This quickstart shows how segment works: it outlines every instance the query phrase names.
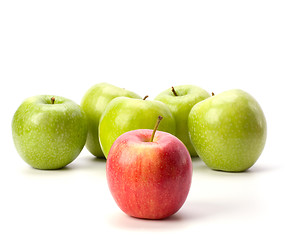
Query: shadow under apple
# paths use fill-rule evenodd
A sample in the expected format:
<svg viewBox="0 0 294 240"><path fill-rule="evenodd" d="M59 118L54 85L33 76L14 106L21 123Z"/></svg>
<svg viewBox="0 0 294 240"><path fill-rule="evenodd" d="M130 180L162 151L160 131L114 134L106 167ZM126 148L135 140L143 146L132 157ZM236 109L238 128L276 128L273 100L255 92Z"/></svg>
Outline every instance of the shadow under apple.
<svg viewBox="0 0 294 240"><path fill-rule="evenodd" d="M185 228L190 224L197 225L197 222L200 223L204 220L208 220L218 215L220 215L224 212L233 211L234 208L229 204L224 203L197 201L187 201L184 205L177 213L167 218L159 220L154 220L142 219L131 217L127 215L122 212L118 212L109 216L108 220L110 224L120 229L126 229L134 231L150 230L154 231L158 230L162 231L163 230L173 231Z"/></svg>

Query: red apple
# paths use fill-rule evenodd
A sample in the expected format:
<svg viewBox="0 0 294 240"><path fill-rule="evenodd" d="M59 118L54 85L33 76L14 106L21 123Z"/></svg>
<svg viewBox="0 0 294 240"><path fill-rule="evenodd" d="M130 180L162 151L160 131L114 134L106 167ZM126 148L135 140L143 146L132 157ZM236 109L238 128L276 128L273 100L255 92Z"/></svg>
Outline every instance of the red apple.
<svg viewBox="0 0 294 240"><path fill-rule="evenodd" d="M190 155L184 144L176 137L168 133L160 131L155 132L157 127L153 131L148 129L142 129L130 131L123 134L115 141L111 148L107 159L106 170L108 184L112 195L122 211L131 216L139 218L152 219L162 219L170 216L178 211L184 203L187 197L190 188L192 177L192 163Z"/></svg>

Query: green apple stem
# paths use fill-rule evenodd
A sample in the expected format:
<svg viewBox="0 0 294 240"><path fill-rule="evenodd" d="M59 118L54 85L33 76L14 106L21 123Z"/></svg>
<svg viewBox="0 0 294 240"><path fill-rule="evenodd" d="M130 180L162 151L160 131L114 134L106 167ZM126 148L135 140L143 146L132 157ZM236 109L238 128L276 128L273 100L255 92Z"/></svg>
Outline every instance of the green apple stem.
<svg viewBox="0 0 294 240"><path fill-rule="evenodd" d="M213 97L215 95L213 91L211 94Z"/></svg>
<svg viewBox="0 0 294 240"><path fill-rule="evenodd" d="M174 96L178 96L178 95L173 86L172 87L172 91L174 95Z"/></svg>
<svg viewBox="0 0 294 240"><path fill-rule="evenodd" d="M55 97L52 97L51 100L51 104L54 104L55 100Z"/></svg>
<svg viewBox="0 0 294 240"><path fill-rule="evenodd" d="M147 95L142 99L145 100L150 96Z"/></svg>
<svg viewBox="0 0 294 240"><path fill-rule="evenodd" d="M160 121L164 118L162 116L158 116L158 118L152 133L151 137L150 142L154 142L153 141L156 131L158 128Z"/></svg>

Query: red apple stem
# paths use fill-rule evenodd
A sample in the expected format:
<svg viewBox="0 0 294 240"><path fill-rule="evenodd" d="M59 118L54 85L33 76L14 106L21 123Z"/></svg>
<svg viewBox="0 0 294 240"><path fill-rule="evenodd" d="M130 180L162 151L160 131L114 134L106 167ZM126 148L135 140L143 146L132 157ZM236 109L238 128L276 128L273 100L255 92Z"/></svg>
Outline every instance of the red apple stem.
<svg viewBox="0 0 294 240"><path fill-rule="evenodd" d="M154 137L157 130L160 122L163 118L162 116L158 116L158 118L152 133L151 137L150 142L153 142Z"/></svg>
<svg viewBox="0 0 294 240"><path fill-rule="evenodd" d="M178 95L173 86L172 87L172 91L174 95L174 96L178 96Z"/></svg>
<svg viewBox="0 0 294 240"><path fill-rule="evenodd" d="M145 100L150 96L147 95L142 99Z"/></svg>
<svg viewBox="0 0 294 240"><path fill-rule="evenodd" d="M51 100L51 104L54 104L55 100L55 97L52 97Z"/></svg>

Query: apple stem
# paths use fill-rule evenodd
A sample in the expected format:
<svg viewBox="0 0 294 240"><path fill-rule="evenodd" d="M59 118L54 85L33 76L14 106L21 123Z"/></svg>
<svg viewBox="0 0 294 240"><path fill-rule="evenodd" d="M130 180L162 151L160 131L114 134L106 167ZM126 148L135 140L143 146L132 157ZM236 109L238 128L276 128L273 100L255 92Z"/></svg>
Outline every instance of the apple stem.
<svg viewBox="0 0 294 240"><path fill-rule="evenodd" d="M150 96L147 95L142 99L145 100Z"/></svg>
<svg viewBox="0 0 294 240"><path fill-rule="evenodd" d="M174 95L174 96L178 96L178 95L173 86L172 87L172 91Z"/></svg>
<svg viewBox="0 0 294 240"><path fill-rule="evenodd" d="M156 131L158 128L160 121L164 118L162 116L158 116L158 118L152 133L151 137L150 142L154 142L153 141Z"/></svg>
<svg viewBox="0 0 294 240"><path fill-rule="evenodd" d="M55 100L55 97L52 97L51 100L51 104L54 104Z"/></svg>
<svg viewBox="0 0 294 240"><path fill-rule="evenodd" d="M211 94L213 97L215 95L213 91Z"/></svg>

